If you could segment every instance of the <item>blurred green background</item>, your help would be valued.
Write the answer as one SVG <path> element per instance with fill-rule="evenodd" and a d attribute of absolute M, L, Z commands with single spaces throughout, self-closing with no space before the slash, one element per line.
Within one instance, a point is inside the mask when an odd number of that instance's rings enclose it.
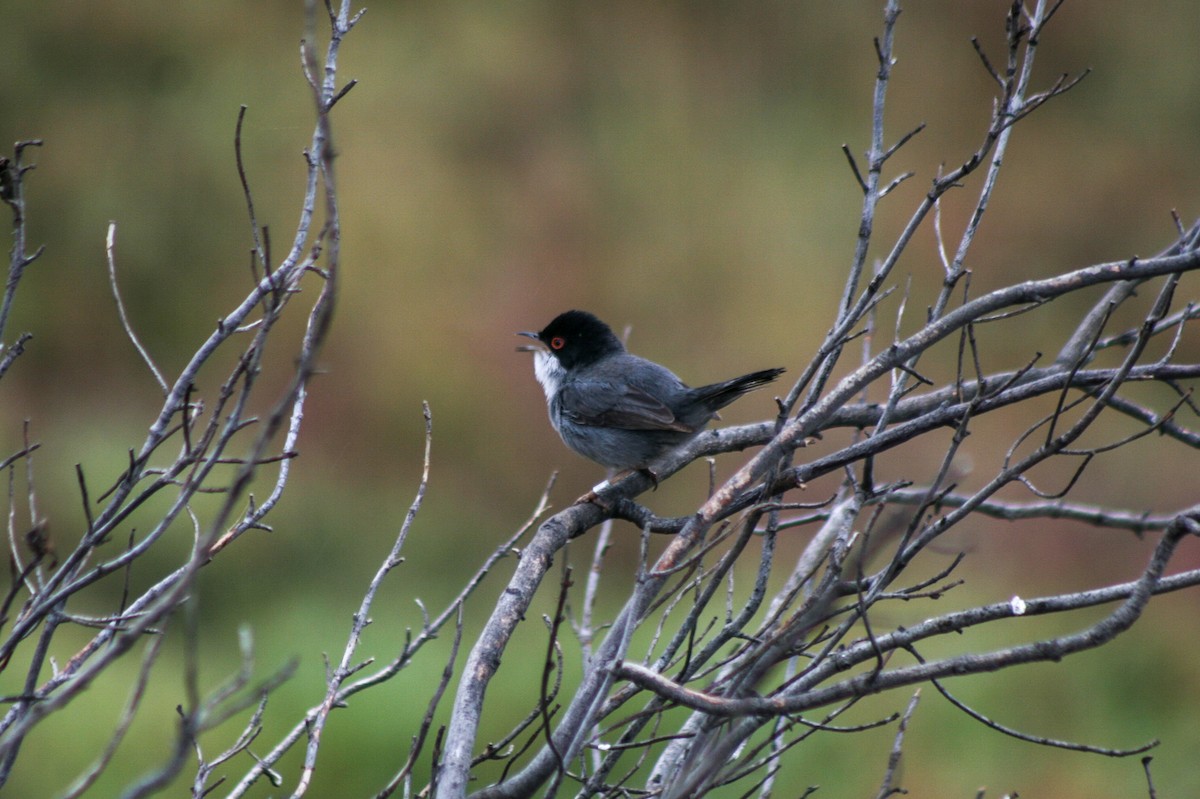
<path fill-rule="evenodd" d="M 829 325 L 856 234 L 860 198 L 840 146 L 867 147 L 879 3 L 529 3 L 374 3 L 344 46 L 340 77 L 360 81 L 333 116 L 344 224 L 342 290 L 333 333 L 314 386 L 290 490 L 271 520 L 276 532 L 245 537 L 204 575 L 198 601 L 206 687 L 236 668 L 238 625 L 254 630 L 260 675 L 297 655 L 301 670 L 270 703 L 258 753 L 271 746 L 322 693 L 322 651 L 336 658 L 367 581 L 388 549 L 417 483 L 422 442 L 421 400 L 431 402 L 435 427 L 432 486 L 400 566 L 380 595 L 360 654 L 386 660 L 421 617 L 414 598 L 439 611 L 479 563 L 528 516 L 552 470 L 562 470 L 553 498 L 561 506 L 600 478 L 599 468 L 565 451 L 546 422 L 542 395 L 512 333 L 540 327 L 566 307 L 586 307 L 630 334 L 631 347 L 699 383 L 778 364 L 797 374 Z M 82 462 L 95 486 L 113 480 L 160 405 L 157 389 L 121 331 L 107 284 L 103 245 L 108 220 L 116 220 L 121 284 L 133 323 L 160 365 L 173 374 L 248 286 L 249 233 L 231 146 L 238 105 L 247 104 L 244 153 L 259 213 L 281 254 L 295 224 L 312 113 L 297 54 L 303 18 L 300 2 L 9 2 L 0 14 L 0 140 L 44 138 L 28 187 L 31 243 L 48 249 L 22 283 L 8 339 L 27 329 L 36 336 L 0 388 L 0 453 L 18 449 L 25 418 L 42 447 L 35 460 L 40 511 L 65 550 L 82 524 L 73 468 Z M 1037 84 L 1091 67 L 1082 85 L 1017 127 L 997 194 L 971 257 L 972 291 L 1160 249 L 1172 238 L 1171 208 L 1188 221 L 1199 214 L 1200 4 L 1068 0 L 1043 41 Z M 1200 792 L 1194 704 L 1200 690 L 1197 596 L 1158 599 L 1142 624 L 1114 645 L 1067 661 L 953 683 L 963 697 L 1002 722 L 1040 734 L 1123 748 L 1160 736 L 1153 772 L 1162 796 Z M 917 172 L 882 205 L 875 257 L 882 257 L 940 165 L 958 164 L 980 141 L 994 89 L 968 42 L 974 34 L 999 64 L 1006 2 L 910 2 L 899 23 L 887 140 L 928 122 L 887 173 Z M 911 729 L 902 784 L 919 796 L 1000 795 L 1078 797 L 1146 795 L 1140 763 L 1034 748 L 980 728 L 927 689 Z M 1057 524 L 1020 529 L 979 519 L 946 545 L 971 550 L 955 605 L 1094 586 L 1136 576 L 1149 546 L 1125 535 Z M 450 644 L 446 634 L 398 678 L 331 718 L 312 796 L 370 796 L 401 763 Z M 53 796 L 101 750 L 125 700 L 136 657 L 28 739 L 6 797 Z M 1157 437 L 1095 463 L 1080 484 L 1078 498 L 1162 511 L 1195 502 L 1196 454 Z M 891 728 L 860 736 L 819 736 L 791 753 L 776 795 L 793 796 L 818 783 L 824 798 L 874 795 L 893 735 Z M 95 795 L 109 795 L 165 758 L 182 692 L 177 640 L 153 679 L 145 708 Z M 481 743 L 495 739 L 529 709 L 546 637 L 533 612 L 491 691 Z M 1011 368 L 1056 347 L 1093 294 L 986 336 L 988 368 Z M 927 223 L 896 274 L 913 282 L 904 329 L 912 329 L 937 290 L 941 274 Z M 982 428 L 964 451 L 967 487 L 986 480 L 1027 418 L 1014 414 Z M 625 525 L 611 554 L 600 606 L 612 613 L 632 580 L 637 534 Z M 705 491 L 706 470 L 696 465 L 644 500 L 659 513 L 686 512 Z M 883 479 L 929 479 L 944 440 L 885 463 Z M 508 558 L 485 581 L 468 612 L 468 642 L 513 568 Z M 139 568 L 133 579 L 144 586 L 183 555 L 187 533 Z M 948 199 L 942 220 L 952 247 L 979 183 Z M 729 409 L 728 422 L 765 417 L 772 408 L 765 393 Z M 856 709 L 858 722 L 902 708 L 908 697 L 893 694 Z M 961 645 L 995 646 L 1030 634 L 1017 626 Z M 923 366 L 943 378 L 952 370 L 952 349 L 938 349 Z M 1041 633 L 1075 630 L 1097 615 L 1044 622 Z M 566 556 L 582 574 L 592 538 L 582 538 Z M 232 723 L 205 743 L 211 755 L 237 734 Z M 952 607 L 900 608 L 888 623 Z M 0 676 L 0 694 L 18 691 L 14 670 Z M 1182 356 L 1200 358 L 1195 336 L 1186 336 Z M 1130 430 L 1114 421 L 1092 443 Z M 1190 542 L 1175 565 L 1200 563 Z M 786 564 L 808 534 L 784 545 Z M 549 585 L 536 614 L 553 611 Z M 246 759 L 219 772 L 240 777 Z M 282 766 L 291 787 L 297 760 Z"/>

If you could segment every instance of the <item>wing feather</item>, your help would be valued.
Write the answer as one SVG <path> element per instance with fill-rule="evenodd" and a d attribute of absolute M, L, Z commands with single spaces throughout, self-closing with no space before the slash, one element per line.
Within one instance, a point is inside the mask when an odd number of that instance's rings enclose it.
<path fill-rule="evenodd" d="M 679 421 L 667 405 L 649 394 L 629 384 L 618 385 L 608 381 L 594 380 L 575 380 L 563 385 L 559 395 L 562 412 L 577 424 L 636 430 L 667 430 L 694 433 L 694 429 Z"/>

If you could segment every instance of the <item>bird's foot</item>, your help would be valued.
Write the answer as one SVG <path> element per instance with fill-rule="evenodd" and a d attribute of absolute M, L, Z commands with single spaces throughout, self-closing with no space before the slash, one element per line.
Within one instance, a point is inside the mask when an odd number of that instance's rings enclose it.
<path fill-rule="evenodd" d="M 657 473 L 648 467 L 643 467 L 636 470 L 637 471 L 650 479 L 654 491 L 656 491 L 659 485 L 659 481 Z"/>

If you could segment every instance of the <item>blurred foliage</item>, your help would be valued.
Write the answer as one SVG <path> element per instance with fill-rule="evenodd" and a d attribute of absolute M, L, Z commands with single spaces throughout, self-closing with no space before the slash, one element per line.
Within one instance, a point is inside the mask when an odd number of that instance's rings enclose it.
<path fill-rule="evenodd" d="M 360 81 L 334 115 L 343 216 L 345 276 L 333 337 L 312 395 L 291 490 L 272 520 L 276 532 L 245 538 L 204 581 L 198 602 L 209 687 L 236 668 L 238 625 L 254 629 L 262 675 L 298 654 L 302 669 L 269 705 L 262 747 L 272 744 L 320 694 L 323 650 L 336 657 L 362 590 L 398 527 L 420 471 L 422 398 L 432 402 L 435 431 L 432 488 L 401 567 L 381 596 L 361 654 L 389 658 L 405 628 L 421 624 L 414 597 L 439 610 L 478 563 L 527 515 L 552 470 L 564 470 L 554 496 L 561 505 L 600 477 L 555 440 L 525 357 L 514 353 L 514 331 L 538 328 L 565 307 L 586 307 L 631 334 L 632 347 L 699 383 L 761 366 L 802 366 L 830 321 L 857 228 L 859 195 L 839 147 L 866 148 L 879 9 L 873 3 L 466 3 L 436 1 L 373 5 L 344 48 L 342 76 Z M 135 326 L 164 370 L 177 370 L 223 311 L 247 289 L 250 236 L 231 146 L 238 105 L 249 106 L 243 147 L 258 210 L 281 254 L 294 224 L 312 115 L 296 48 L 303 29 L 300 3 L 9 0 L 0 14 L 0 140 L 44 138 L 29 185 L 31 242 L 48 248 L 22 284 L 12 330 L 35 334 L 0 396 L 0 451 L 17 449 L 24 418 L 32 424 L 41 510 L 64 541 L 78 536 L 77 461 L 97 486 L 116 476 L 158 404 L 157 390 L 120 329 L 107 284 L 102 245 L 108 220 L 116 220 L 121 287 Z M 1039 83 L 1091 67 L 1082 85 L 1017 128 L 996 199 L 972 254 L 973 290 L 1159 249 L 1172 238 L 1171 208 L 1188 220 L 1200 211 L 1194 164 L 1200 154 L 1200 6 L 1190 0 L 1145 4 L 1068 0 L 1043 43 Z M 1194 596 L 1156 602 L 1143 627 L 1097 653 L 953 686 L 997 720 L 1032 731 L 1120 747 L 1161 736 L 1154 767 L 1160 790 L 1179 796 L 1200 791 L 1191 753 L 1200 739 L 1179 698 L 1200 691 Z M 902 17 L 888 111 L 889 141 L 923 121 L 929 126 L 891 166 L 917 173 L 886 202 L 877 228 L 880 256 L 939 165 L 963 158 L 978 144 L 993 90 L 968 41 L 975 34 L 998 62 L 1005 3 L 911 2 Z M 903 784 L 921 796 L 969 796 L 977 786 L 1059 798 L 1144 795 L 1140 764 L 1038 749 L 983 730 L 927 691 L 910 734 Z M 1019 530 L 980 520 L 961 543 L 979 565 L 957 603 L 1094 585 L 1136 574 L 1147 550 L 1138 542 L 1078 528 Z M 450 643 L 444 640 L 395 682 L 333 717 L 317 773 L 317 795 L 361 795 L 378 789 L 400 762 Z M 104 744 L 136 666 L 133 661 L 29 740 L 7 796 L 42 796 L 61 788 Z M 852 797 L 875 791 L 891 740 L 891 729 L 858 738 L 821 735 L 792 755 L 780 796 L 820 783 L 819 797 Z M 1170 474 L 1186 453 L 1155 438 L 1089 470 L 1079 496 L 1162 510 L 1195 499 L 1194 480 L 1130 480 L 1130 474 Z M 183 686 L 164 660 L 143 711 L 97 796 L 147 770 L 163 756 Z M 486 742 L 528 710 L 530 671 L 540 669 L 545 631 L 531 619 L 490 694 Z M 989 356 L 1017 363 L 1058 344 L 1077 307 L 1031 317 L 1023 335 L 987 342 Z M 910 328 L 941 278 L 928 225 L 901 265 L 911 277 Z M 663 514 L 688 509 L 706 486 L 701 466 L 645 499 Z M 985 473 L 1028 419 L 1017 415 L 972 440 Z M 623 596 L 634 568 L 635 534 L 623 530 L 605 576 L 613 597 Z M 468 642 L 510 569 L 503 560 L 470 607 Z M 921 479 L 928 451 L 896 459 L 886 477 Z M 901 708 L 906 698 L 893 695 L 855 709 L 858 722 Z M 943 209 L 947 231 L 964 221 L 975 183 Z M 762 396 L 725 415 L 737 422 L 770 412 Z M 580 569 L 589 557 L 584 539 L 568 554 Z M 0 676 L 0 692 L 13 693 L 12 672 Z"/>

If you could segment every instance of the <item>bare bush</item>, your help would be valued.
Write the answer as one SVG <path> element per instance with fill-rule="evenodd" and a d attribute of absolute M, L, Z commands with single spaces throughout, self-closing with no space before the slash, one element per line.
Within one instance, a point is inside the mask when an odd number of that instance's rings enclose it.
<path fill-rule="evenodd" d="M 1136 621 L 1153 594 L 1196 585 L 1200 570 L 1164 576 L 1179 539 L 1200 529 L 1196 506 L 1153 514 L 1068 501 L 1073 482 L 1092 461 L 1152 432 L 1194 448 L 1197 435 L 1174 419 L 1180 409 L 1196 410 L 1181 381 L 1200 375 L 1200 364 L 1175 363 L 1178 342 L 1196 309 L 1173 300 L 1182 275 L 1200 265 L 1200 225 L 1178 230 L 1178 240 L 1154 259 L 1128 258 L 1016 284 L 973 297 L 966 261 L 997 184 L 1010 137 L 1018 123 L 1079 82 L 1069 75 L 1038 89 L 1032 68 L 1043 31 L 1059 5 L 1013 3 L 1006 18 L 1008 51 L 997 57 L 976 49 L 997 90 L 991 119 L 976 148 L 961 164 L 938 174 L 884 259 L 867 272 L 878 203 L 911 174 L 887 178 L 888 162 L 921 128 L 888 141 L 883 124 L 899 4 L 890 2 L 877 44 L 878 68 L 870 146 L 862 163 L 845 151 L 863 195 L 859 240 L 832 328 L 770 422 L 710 432 L 668 460 L 659 473 L 667 474 L 700 457 L 759 445 L 763 448 L 689 516 L 661 519 L 629 499 L 650 487 L 648 478 L 635 474 L 612 491 L 617 515 L 650 532 L 675 534 L 658 558 L 646 561 L 627 602 L 583 664 L 583 676 L 564 699 L 546 693 L 528 721 L 545 735 L 539 750 L 472 797 L 522 797 L 569 786 L 580 795 L 694 797 L 734 782 L 744 794 L 769 794 L 777 768 L 792 749 L 866 695 L 929 683 L 949 696 L 942 679 L 1047 661 L 1106 644 Z M 919 623 L 889 629 L 874 610 L 890 602 L 936 599 L 952 588 L 962 556 L 924 576 L 914 576 L 945 534 L 976 513 L 1017 521 L 1071 517 L 1102 527 L 1160 535 L 1159 545 L 1137 579 L 1124 584 L 931 614 Z M 579 504 L 547 520 L 523 551 L 520 566 L 466 661 L 448 730 L 437 796 L 464 796 L 473 766 L 497 754 L 494 744 L 478 755 L 475 741 L 485 690 L 537 587 L 565 542 L 605 520 L 599 507 Z M 1054 312 L 1063 297 L 1100 284 L 1109 288 L 1055 354 L 990 372 L 982 365 L 994 361 L 976 342 L 978 328 L 1021 324 L 1027 315 Z M 917 332 L 874 346 L 888 326 L 876 309 L 897 287 L 893 270 L 920 226 L 933 224 L 942 254 L 942 285 Z M 927 658 L 937 640 L 1001 620 L 1066 612 L 1102 604 L 1114 606 L 1106 618 L 1077 632 L 998 649 Z M 956 456 L 963 441 L 988 413 L 1053 397 L 1050 413 L 1036 413 L 982 487 L 968 492 L 957 487 Z M 907 477 L 883 482 L 875 467 L 880 456 L 947 429 L 954 431 L 939 468 L 925 480 Z M 941 199 L 977 172 L 983 175 L 970 219 L 955 239 L 940 222 Z M 1121 439 L 1085 445 L 1079 441 L 1102 413 L 1127 415 L 1139 428 Z M 954 377 L 941 385 L 921 373 L 931 347 L 948 338 L 958 345 Z M 758 570 L 745 599 L 722 608 L 727 582 L 758 540 Z M 1114 309 L 1135 299 L 1135 289 L 1155 289 L 1137 328 L 1109 330 Z M 812 539 L 796 563 L 776 563 L 775 544 L 783 531 L 813 528 Z M 1165 407 L 1151 407 L 1125 395 L 1128 385 L 1159 380 L 1179 397 Z M 845 475 L 836 495 L 809 505 L 794 494 L 807 483 L 830 473 Z M 1063 487 L 1040 486 L 1031 473 L 1040 463 L 1069 460 L 1074 474 Z M 905 713 L 877 723 L 900 722 L 894 755 L 883 776 L 880 797 L 893 793 L 905 722 L 915 706 L 916 694 Z M 857 430 L 849 443 L 806 461 L 804 446 L 842 427 Z M 861 336 L 860 363 L 839 381 L 832 377 Z M 634 656 L 630 642 L 642 627 L 654 630 L 648 651 Z M 1034 501 L 999 499 L 1002 488 L 1027 487 Z M 780 570 L 788 576 L 780 589 L 768 592 L 769 578 Z M 893 324 L 900 330 L 910 297 L 902 298 Z M 1087 749 L 1096 747 L 1039 739 L 1045 744 Z M 606 544 L 603 532 L 594 552 L 599 564 Z M 1161 337 L 1167 341 L 1153 358 L 1147 352 Z M 692 711 L 681 723 L 676 708 Z"/>
<path fill-rule="evenodd" d="M 160 654 L 165 627 L 187 623 L 185 610 L 199 574 L 250 529 L 268 529 L 266 519 L 283 495 L 303 415 L 307 387 L 330 324 L 339 274 L 341 226 L 334 173 L 330 111 L 350 87 L 335 83 L 340 42 L 355 23 L 345 2 L 339 11 L 329 10 L 330 36 L 323 60 L 318 58 L 314 27 L 301 47 L 317 120 L 306 156 L 305 191 L 294 236 L 278 263 L 259 224 L 240 160 L 241 117 L 238 121 L 239 161 L 253 236 L 254 289 L 224 315 L 178 374 L 168 377 L 152 360 L 126 318 L 117 280 L 116 225 L 109 226 L 106 249 L 112 288 L 124 328 L 162 391 L 163 403 L 140 448 L 128 452 L 128 467 L 112 485 L 93 486 L 81 466 L 76 469 L 86 528 L 70 552 L 56 553 L 38 506 L 32 464 L 33 442 L 4 461 L 10 475 L 9 545 L 12 581 L 0 615 L 5 627 L 0 664 L 26 673 L 21 694 L 5 698 L 8 708 L 0 724 L 0 786 L 8 780 L 26 737 L 52 714 L 72 712 L 72 703 L 104 672 L 136 646 L 144 645 L 139 676 L 107 750 L 66 790 L 66 796 L 81 796 L 108 766 L 141 703 L 147 679 Z M 165 788 L 194 757 L 199 762 L 193 794 L 204 795 L 211 769 L 246 749 L 255 736 L 267 692 L 288 676 L 289 667 L 258 685 L 250 685 L 251 649 L 246 641 L 245 668 L 213 694 L 200 694 L 196 652 L 191 653 L 172 757 L 127 790 L 126 796 L 146 796 Z M 82 613 L 101 584 L 127 582 L 134 563 L 145 558 L 178 525 L 190 525 L 194 539 L 188 557 L 139 595 L 125 595 L 111 614 L 98 617 Z M 24 269 L 42 253 L 27 254 L 25 183 L 32 168 L 26 157 L 36 142 L 21 142 L 4 165 L 4 197 L 14 214 L 14 241 L 1 323 L 6 318 Z M 198 742 L 205 731 L 256 704 L 258 708 L 235 746 L 216 756 L 203 752 Z M 291 347 L 293 368 L 273 398 L 261 383 L 268 343 Z M 277 343 L 280 320 L 308 295 L 307 322 L 298 340 Z M 25 464 L 30 529 L 16 530 L 13 499 L 16 465 Z M 141 507 L 162 500 L 167 509 L 130 535 L 116 555 L 110 546 Z M 196 385 L 230 358 L 233 363 L 211 396 L 200 396 Z M 275 469 L 274 485 L 264 498 L 247 493 L 253 476 L 266 469 Z M 62 641 L 66 630 L 83 630 L 90 636 L 81 648 Z M 12 365 L 27 337 L 5 349 L 4 370 Z M 196 508 L 206 494 L 221 498 L 211 513 Z"/>
<path fill-rule="evenodd" d="M 426 407 L 425 475 L 396 539 L 364 592 L 340 656 L 328 663 L 325 690 L 279 740 L 261 740 L 267 699 L 291 669 L 254 681 L 249 643 L 243 669 L 212 693 L 199 690 L 195 647 L 185 659 L 186 689 L 170 758 L 127 789 L 127 796 L 150 796 L 190 771 L 194 797 L 221 787 L 240 797 L 264 780 L 299 797 L 310 790 L 331 713 L 405 670 L 436 635 L 454 635 L 450 659 L 421 700 L 428 709 L 417 729 L 396 732 L 407 743 L 380 795 L 496 798 L 541 795 L 697 797 L 734 784 L 738 795 L 770 796 L 780 768 L 814 733 L 894 727 L 894 746 L 879 762 L 881 798 L 901 790 L 898 766 L 922 686 L 930 686 L 986 727 L 1039 744 L 1121 757 L 1146 752 L 1050 738 L 1008 728 L 956 698 L 947 679 L 1058 659 L 1109 644 L 1136 623 L 1154 595 L 1200 585 L 1200 570 L 1167 571 L 1179 541 L 1200 531 L 1200 506 L 1148 510 L 1075 501 L 1072 492 L 1087 467 L 1154 433 L 1159 446 L 1198 447 L 1200 434 L 1181 419 L 1197 413 L 1187 382 L 1200 376 L 1181 344 L 1197 306 L 1177 298 L 1186 274 L 1200 267 L 1200 226 L 1177 223 L 1175 240 L 1153 258 L 1127 257 L 973 294 L 968 263 L 1015 131 L 1028 116 L 1075 86 L 1083 74 L 1040 83 L 1033 62 L 1060 4 L 1014 2 L 1005 19 L 1007 50 L 977 55 L 996 89 L 990 120 L 965 160 L 937 172 L 894 241 L 880 242 L 875 225 L 879 208 L 911 174 L 892 175 L 890 164 L 922 128 L 890 136 L 883 126 L 900 4 L 891 0 L 876 44 L 877 72 L 869 147 L 863 158 L 844 152 L 862 197 L 857 245 L 827 334 L 769 420 L 708 431 L 657 465 L 660 479 L 710 455 L 758 449 L 691 514 L 658 517 L 635 498 L 652 487 L 648 476 L 634 474 L 604 491 L 604 502 L 575 504 L 545 519 L 549 493 L 448 602 L 382 664 L 356 655 L 376 594 L 400 558 L 427 489 L 433 424 Z M 27 735 L 53 714 L 65 714 L 96 677 L 141 646 L 140 675 L 109 745 L 64 794 L 82 796 L 111 762 L 140 704 L 167 625 L 189 626 L 188 604 L 200 570 L 217 568 L 246 531 L 262 527 L 285 491 L 310 379 L 329 326 L 340 266 L 340 225 L 330 113 L 352 85 L 337 81 L 339 47 L 358 19 L 346 3 L 328 13 L 331 35 L 322 60 L 312 30 L 301 49 L 316 111 L 299 220 L 286 254 L 274 260 L 239 160 L 254 239 L 255 286 L 219 323 L 178 375 L 164 374 L 143 348 L 120 303 L 115 229 L 109 231 L 106 256 L 122 322 L 163 392 L 163 406 L 117 482 L 101 488 L 77 472 L 87 526 L 70 552 L 55 553 L 47 537 L 32 474 L 33 441 L 4 460 L 13 486 L 23 465 L 30 528 L 8 527 L 12 580 L 4 602 L 0 665 L 25 674 L 0 723 L 0 785 L 10 778 Z M 1157 540 L 1150 558 L 1127 583 L 945 609 L 971 559 L 942 549 L 949 532 L 980 516 L 1027 525 L 1060 518 Z M 528 713 L 500 740 L 478 741 L 488 687 L 521 624 L 557 557 L 562 564 L 540 682 L 527 691 Z M 104 617 L 81 614 L 99 585 L 118 582 L 181 524 L 192 529 L 190 556 Z M 1052 351 L 1007 364 L 984 343 L 1040 314 L 1056 314 L 1091 290 L 1100 294 Z M 10 276 L 0 315 L 0 340 L 23 270 L 41 254 L 26 248 L 29 142 L 23 142 L 3 166 L 3 194 L 15 217 Z M 642 562 L 618 614 L 602 619 L 599 582 L 616 521 L 642 531 Z M 1047 636 L 1031 625 L 1020 643 L 993 648 L 965 632 L 1097 607 L 1108 612 L 1072 633 Z M 1020 414 L 1024 427 L 995 462 L 978 461 L 969 489 L 959 463 L 969 435 L 999 413 Z M 940 246 L 940 289 L 931 297 L 910 296 L 896 270 L 918 231 L 932 229 Z M 521 557 L 478 636 L 463 642 L 463 608 L 496 560 L 514 551 Z M 842 727 L 837 719 L 867 696 L 899 690 L 904 711 Z M 294 367 L 272 396 L 260 381 L 267 339 L 294 355 Z M 157 497 L 167 506 L 114 554 L 111 545 L 130 518 Z M 895 461 L 931 440 L 942 455 L 931 472 L 895 470 Z M 595 528 L 586 580 L 577 581 L 563 548 Z M 953 231 L 940 212 L 947 195 L 975 191 L 964 225 Z M 233 744 L 211 753 L 205 733 L 232 717 L 246 720 Z M 279 321 L 304 301 L 308 320 L 298 340 L 284 342 Z M 229 350 L 233 364 L 210 397 L 195 389 L 201 372 L 215 372 Z M 252 476 L 269 469 L 276 476 L 267 497 L 247 493 Z M 782 537 L 810 534 L 794 561 L 779 554 Z M 1107 439 L 1095 423 L 1113 416 L 1125 419 L 1130 431 Z M 16 363 L 26 339 L 19 335 L 0 358 L 0 377 Z M 813 499 L 805 487 L 836 475 L 833 494 Z M 1157 384 L 1171 400 L 1147 401 L 1140 384 Z M 288 752 L 303 749 L 298 773 L 280 769 Z M 902 624 L 885 610 L 902 602 L 912 609 Z M 671 534 L 658 556 L 650 556 L 655 534 Z M 215 507 L 198 507 L 206 493 L 220 498 Z M 87 633 L 82 647 L 61 633 Z M 1113 321 L 1133 308 L 1136 324 Z"/>

